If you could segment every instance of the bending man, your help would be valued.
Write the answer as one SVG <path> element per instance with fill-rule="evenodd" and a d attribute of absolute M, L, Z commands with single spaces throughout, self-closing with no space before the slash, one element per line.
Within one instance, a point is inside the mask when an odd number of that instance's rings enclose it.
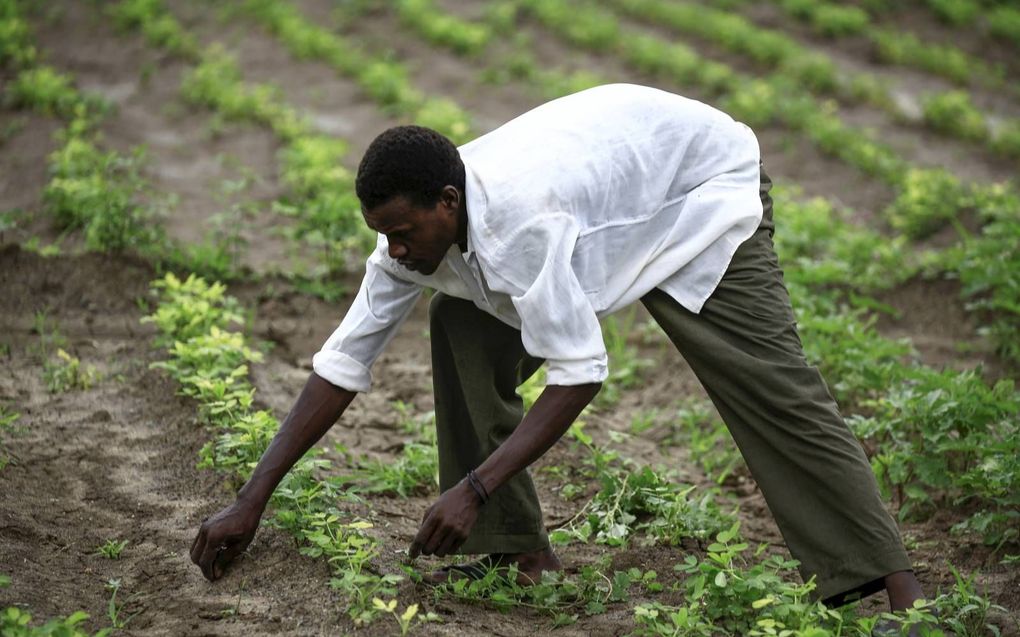
<path fill-rule="evenodd" d="M 384 132 L 369 147 L 359 167 L 356 186 L 366 224 L 380 235 L 360 290 L 342 323 L 313 359 L 314 373 L 236 502 L 203 524 L 191 554 L 210 580 L 250 542 L 269 496 L 288 469 L 330 428 L 358 393 L 370 389 L 370 369 L 426 286 L 436 290 L 429 307 L 442 496 L 431 506 L 411 547 L 411 555 L 487 554 L 484 563 L 457 567 L 464 574 L 476 574 L 477 567 L 517 562 L 524 578 L 561 567 L 546 537 L 539 501 L 526 468 L 553 445 L 598 392 L 609 366 L 598 320 L 640 299 L 682 354 L 705 387 L 739 447 L 805 577 L 816 576 L 818 596 L 831 602 L 887 588 L 893 610 L 908 606 L 921 595 L 895 524 L 884 508 L 864 452 L 844 422 L 818 370 L 806 362 L 774 249 L 770 181 L 761 168 L 758 144 L 750 129 L 705 104 L 655 89 L 630 85 L 605 85 L 547 103 L 458 149 L 439 133 L 421 127 L 398 127 Z M 545 362 L 548 386 L 525 416 L 516 387 Z M 457 574 L 439 570 L 429 578 L 439 580 Z"/>

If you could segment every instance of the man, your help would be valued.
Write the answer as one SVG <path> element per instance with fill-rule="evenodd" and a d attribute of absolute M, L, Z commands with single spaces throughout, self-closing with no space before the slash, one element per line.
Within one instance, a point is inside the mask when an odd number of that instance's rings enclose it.
<path fill-rule="evenodd" d="M 429 509 L 410 549 L 410 555 L 487 554 L 486 560 L 432 573 L 429 580 L 478 575 L 481 568 L 517 562 L 523 578 L 538 579 L 542 571 L 561 568 L 546 538 L 539 502 L 526 468 L 550 448 L 598 392 L 609 365 L 598 319 L 640 299 L 700 378 L 741 450 L 805 578 L 816 576 L 819 597 L 834 603 L 887 588 L 893 610 L 907 607 L 922 595 L 894 523 L 884 509 L 867 459 L 842 419 L 818 371 L 806 363 L 772 244 L 771 182 L 761 169 L 758 144 L 750 129 L 705 104 L 647 87 L 609 84 L 544 104 L 459 149 L 436 132 L 418 127 L 390 128 L 371 144 L 360 165 L 356 183 L 366 225 L 380 234 L 358 295 L 340 326 L 313 359 L 313 374 L 235 503 L 204 523 L 190 554 L 211 580 L 250 542 L 271 492 L 294 462 L 330 428 L 358 393 L 370 389 L 372 365 L 426 286 L 437 290 L 429 307 L 442 496 Z M 545 361 L 548 386 L 525 416 L 515 388 Z"/>

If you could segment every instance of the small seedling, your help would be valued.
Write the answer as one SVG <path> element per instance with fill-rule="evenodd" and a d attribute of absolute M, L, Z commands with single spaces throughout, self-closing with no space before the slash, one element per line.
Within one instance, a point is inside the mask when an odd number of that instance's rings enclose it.
<path fill-rule="evenodd" d="M 46 362 L 44 366 L 44 378 L 48 390 L 53 393 L 65 392 L 74 389 L 87 390 L 100 379 L 100 375 L 96 369 L 90 365 L 83 366 L 79 359 L 69 354 L 61 348 L 57 348 L 57 358 Z"/>
<path fill-rule="evenodd" d="M 119 540 L 109 539 L 102 545 L 98 547 L 95 554 L 100 555 L 108 559 L 119 559 L 124 549 L 130 541 L 128 540 Z"/>

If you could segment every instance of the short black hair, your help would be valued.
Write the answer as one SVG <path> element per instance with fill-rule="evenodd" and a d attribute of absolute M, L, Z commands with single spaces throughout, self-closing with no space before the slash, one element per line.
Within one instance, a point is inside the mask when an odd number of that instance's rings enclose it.
<path fill-rule="evenodd" d="M 464 193 L 465 171 L 458 149 L 448 138 L 429 128 L 411 125 L 392 127 L 378 135 L 369 146 L 360 163 L 356 179 L 356 192 L 365 210 L 370 210 L 397 196 L 405 196 L 415 206 L 432 206 L 438 201 L 443 188 L 451 184 Z"/>

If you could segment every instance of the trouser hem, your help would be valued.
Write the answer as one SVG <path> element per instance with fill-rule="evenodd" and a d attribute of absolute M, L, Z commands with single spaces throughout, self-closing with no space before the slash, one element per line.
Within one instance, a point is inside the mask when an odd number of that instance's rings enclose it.
<path fill-rule="evenodd" d="M 855 556 L 834 567 L 830 575 L 824 576 L 819 574 L 816 579 L 817 586 L 815 597 L 822 600 L 827 606 L 837 606 L 863 598 L 884 589 L 883 577 L 898 571 L 912 570 L 912 565 L 901 543 L 897 542 L 883 545 L 865 555 Z"/>
<path fill-rule="evenodd" d="M 533 534 L 497 534 L 485 533 L 479 534 L 473 533 L 456 553 L 460 554 L 524 553 L 541 550 L 550 546 L 547 534 L 543 533 Z"/>

